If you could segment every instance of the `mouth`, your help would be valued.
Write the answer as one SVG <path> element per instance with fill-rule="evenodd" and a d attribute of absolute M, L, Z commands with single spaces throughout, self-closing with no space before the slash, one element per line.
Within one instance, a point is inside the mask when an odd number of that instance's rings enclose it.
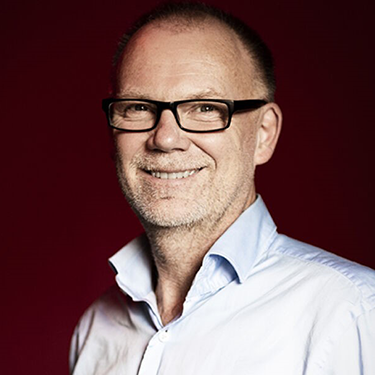
<path fill-rule="evenodd" d="M 151 175 L 151 176 L 159 179 L 170 180 L 182 179 L 190 177 L 199 172 L 202 168 L 197 169 L 189 170 L 174 172 L 170 172 L 151 170 L 146 170 L 145 172 Z"/>

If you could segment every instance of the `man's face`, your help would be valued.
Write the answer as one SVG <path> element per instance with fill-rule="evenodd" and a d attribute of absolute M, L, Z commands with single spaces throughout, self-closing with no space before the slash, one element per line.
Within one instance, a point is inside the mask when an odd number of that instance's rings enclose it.
<path fill-rule="evenodd" d="M 230 223 L 256 198 L 253 180 L 255 167 L 254 154 L 256 149 L 259 111 L 238 113 L 233 116 L 230 128 L 222 132 L 198 134 L 185 132 L 179 128 L 172 113 L 167 109 L 162 115 L 156 129 L 142 133 L 130 133 L 113 131 L 117 153 L 117 167 L 120 184 L 127 199 L 143 222 L 165 227 L 196 224 L 204 222 L 217 223 L 222 217 Z M 148 26 L 141 30 L 128 46 L 120 64 L 116 96 L 123 98 L 144 98 L 162 101 L 172 101 L 197 98 L 238 99 L 258 98 L 260 94 L 255 92 L 255 80 L 250 57 L 234 35 L 217 25 L 206 25 L 199 28 L 176 31 L 162 24 L 161 27 Z"/>

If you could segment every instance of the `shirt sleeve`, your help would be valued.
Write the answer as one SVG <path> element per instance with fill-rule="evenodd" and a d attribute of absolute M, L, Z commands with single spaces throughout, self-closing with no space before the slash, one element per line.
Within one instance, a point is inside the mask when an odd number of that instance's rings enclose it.
<path fill-rule="evenodd" d="M 375 309 L 372 309 L 359 316 L 357 319 L 341 337 L 338 343 L 334 348 L 331 359 L 332 371 L 327 373 L 334 375 L 371 375 L 375 374 Z"/>
<path fill-rule="evenodd" d="M 69 374 L 73 374 L 76 366 L 81 352 L 84 346 L 88 336 L 90 332 L 91 326 L 94 319 L 95 313 L 90 307 L 84 314 L 81 318 L 76 327 L 72 336 L 71 341 L 69 355 Z"/>
<path fill-rule="evenodd" d="M 71 339 L 69 355 L 69 374 L 72 374 L 77 360 L 78 354 L 78 325 L 75 329 Z"/>

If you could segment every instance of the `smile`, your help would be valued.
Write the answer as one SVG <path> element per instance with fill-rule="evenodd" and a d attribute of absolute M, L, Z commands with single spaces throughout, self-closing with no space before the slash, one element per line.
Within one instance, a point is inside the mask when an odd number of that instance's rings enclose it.
<path fill-rule="evenodd" d="M 181 172 L 172 172 L 150 171 L 146 171 L 151 175 L 156 178 L 163 179 L 170 179 L 168 180 L 177 179 L 181 179 L 189 177 L 193 175 L 198 172 L 199 172 L 200 169 L 197 169 L 193 170 L 188 170 Z"/>

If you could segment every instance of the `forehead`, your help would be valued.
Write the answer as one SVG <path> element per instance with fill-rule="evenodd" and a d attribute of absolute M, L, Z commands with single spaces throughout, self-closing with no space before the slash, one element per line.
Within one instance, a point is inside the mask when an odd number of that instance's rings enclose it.
<path fill-rule="evenodd" d="M 155 25 L 151 24 L 138 31 L 128 44 L 120 61 L 117 79 L 117 95 L 142 95 L 161 100 L 173 100 L 184 99 L 189 96 L 207 93 L 214 97 L 225 97 L 233 99 L 249 98 L 254 93 L 256 86 L 256 73 L 252 58 L 236 35 L 230 30 L 216 22 L 191 26 L 171 24 L 164 22 Z"/>

